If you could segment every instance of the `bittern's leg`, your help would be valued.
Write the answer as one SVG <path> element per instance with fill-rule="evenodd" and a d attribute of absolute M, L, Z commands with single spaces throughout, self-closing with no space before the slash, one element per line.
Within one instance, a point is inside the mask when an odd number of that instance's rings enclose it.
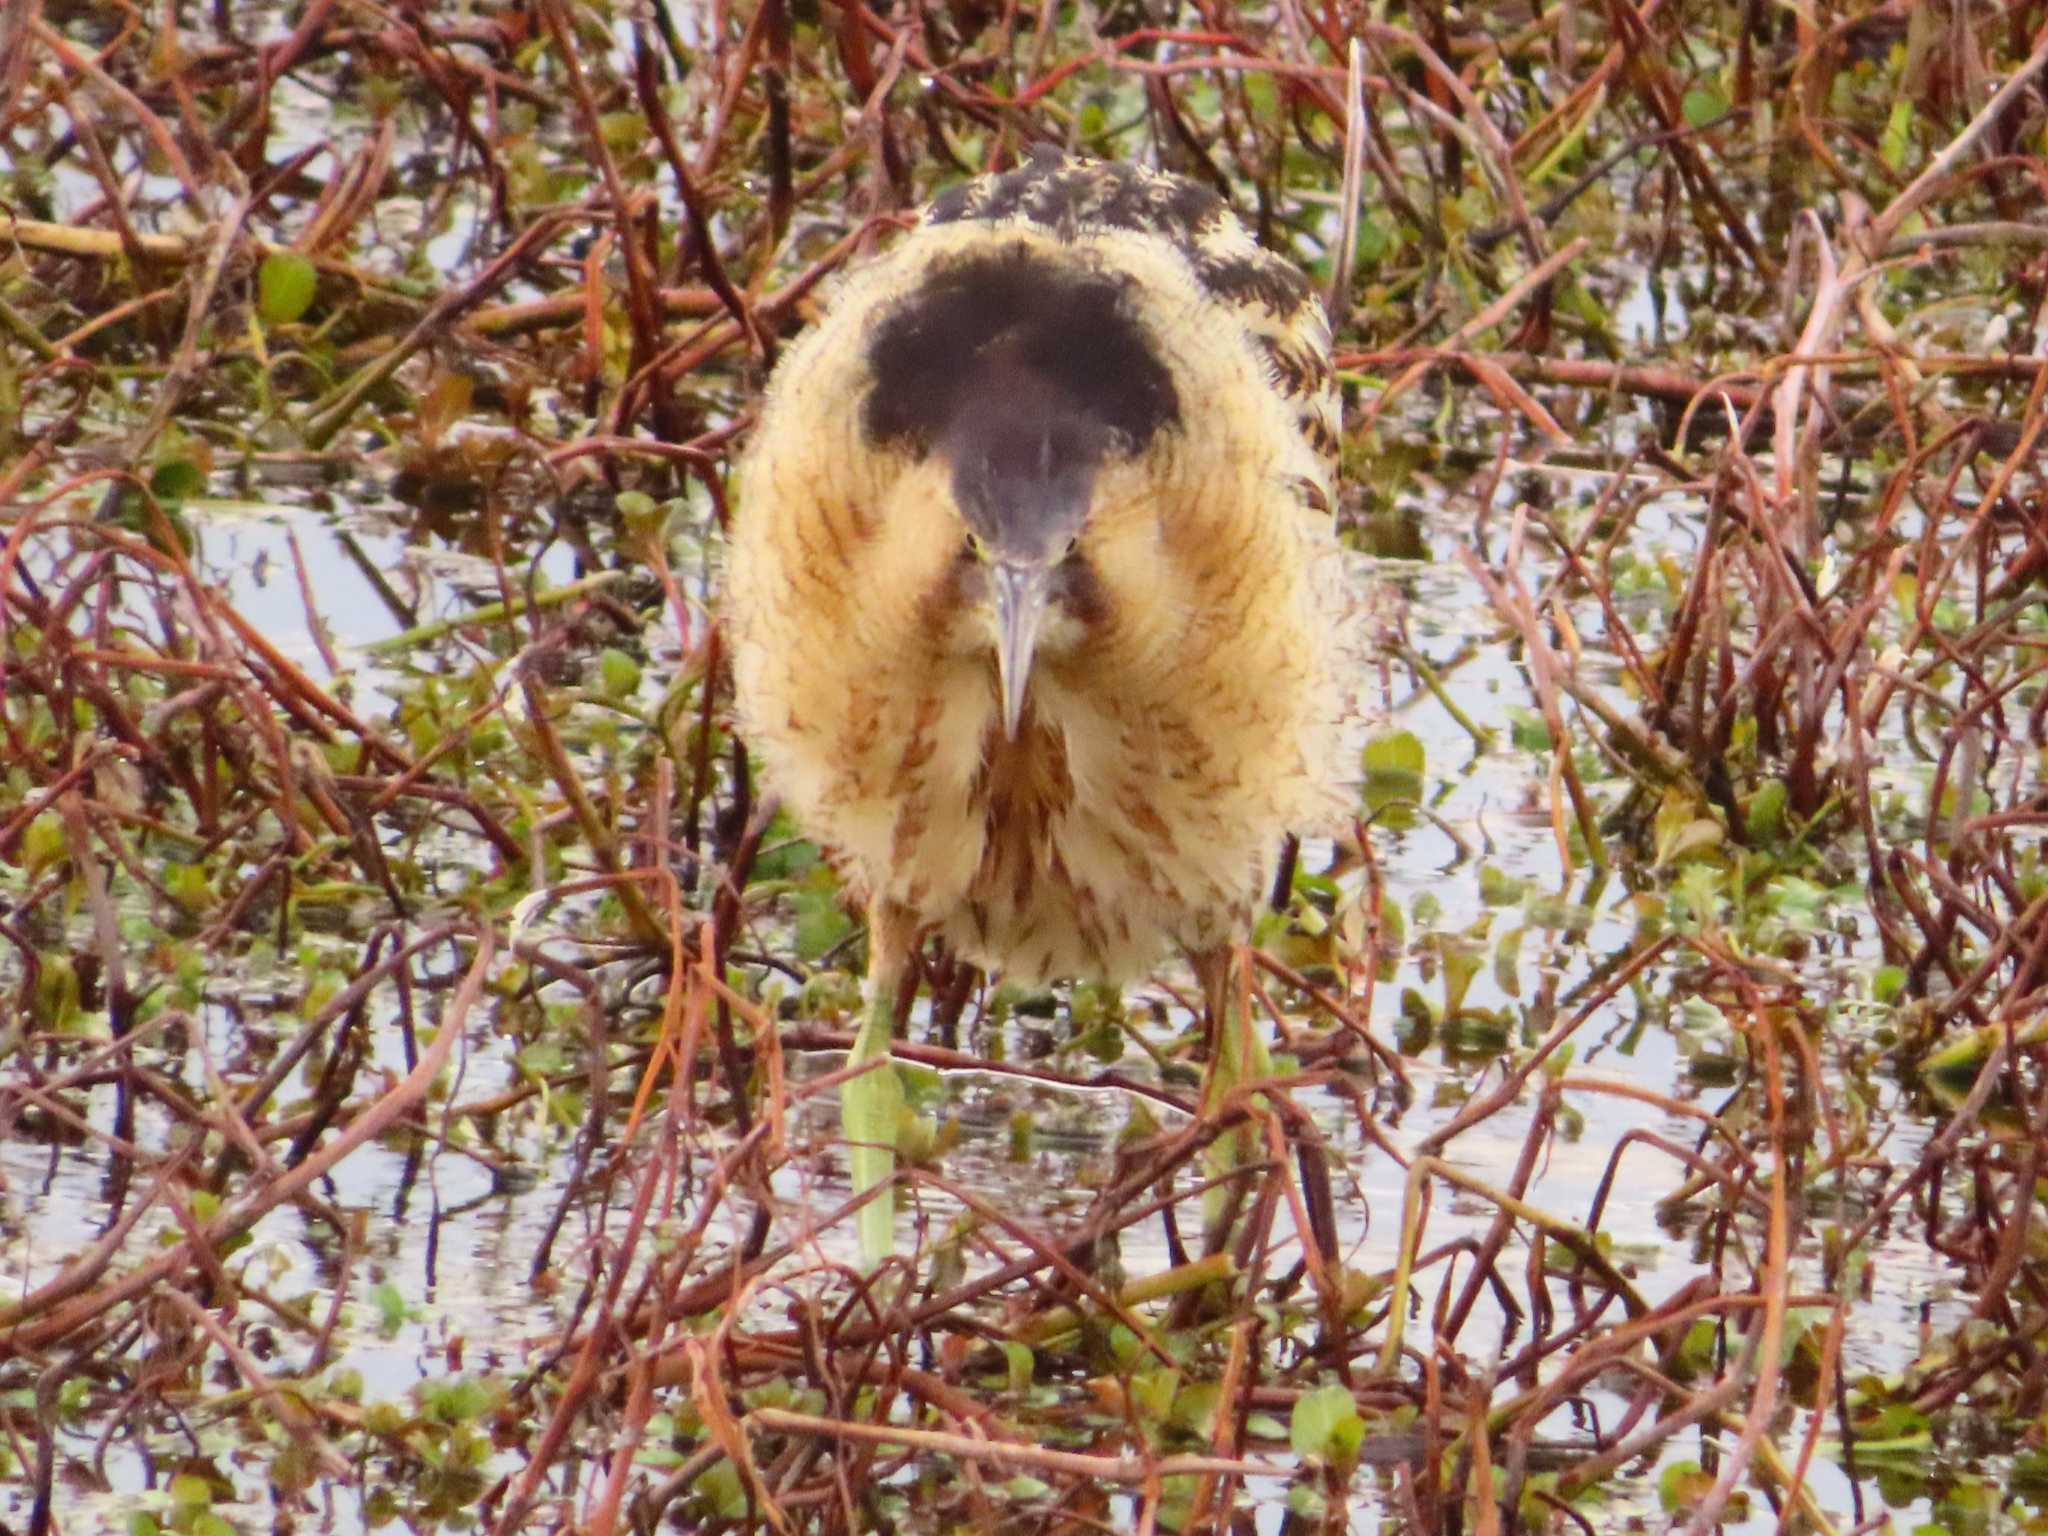
<path fill-rule="evenodd" d="M 1270 1053 L 1252 1024 L 1248 1008 L 1237 1008 L 1236 966 L 1237 952 L 1235 946 L 1220 946 L 1190 954 L 1190 960 L 1203 995 L 1215 1066 L 1209 1077 L 1213 1086 L 1220 1072 L 1226 1079 L 1221 1090 L 1226 1093 L 1239 1082 L 1271 1075 Z"/>
<path fill-rule="evenodd" d="M 848 1066 L 880 1059 L 884 1064 L 848 1080 L 841 1089 L 843 1129 L 849 1143 L 849 1166 L 852 1189 L 856 1194 L 887 1184 L 894 1176 L 896 1143 L 904 1100 L 900 1081 L 888 1061 L 895 1022 L 907 988 L 913 987 L 917 923 L 909 910 L 882 898 L 870 903 L 868 987 L 863 1019 Z M 859 1213 L 858 1226 L 863 1262 L 872 1269 L 893 1253 L 893 1192 L 883 1188 Z"/>
<path fill-rule="evenodd" d="M 1201 1103 L 1204 1114 L 1216 1113 L 1239 1085 L 1271 1076 L 1270 1053 L 1254 1026 L 1248 1006 L 1237 1006 L 1236 951 L 1233 946 L 1219 946 L 1189 955 L 1203 995 L 1211 1050 Z M 1259 1156 L 1259 1139 L 1256 1127 L 1246 1124 L 1212 1142 L 1206 1161 L 1209 1174 L 1215 1178 Z M 1211 1252 L 1222 1246 L 1225 1218 L 1233 1203 L 1228 1186 L 1217 1186 L 1204 1201 Z"/>

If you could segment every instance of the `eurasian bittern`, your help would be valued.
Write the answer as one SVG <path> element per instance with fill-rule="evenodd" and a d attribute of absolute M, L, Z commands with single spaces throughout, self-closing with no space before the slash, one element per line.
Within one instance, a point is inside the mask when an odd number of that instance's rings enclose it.
<path fill-rule="evenodd" d="M 1243 934 L 1287 834 L 1329 825 L 1342 807 L 1345 597 L 1331 514 L 1336 404 L 1324 313 L 1298 269 L 1256 245 L 1214 192 L 1175 176 L 1039 152 L 1021 169 L 956 186 L 933 202 L 915 232 L 853 275 L 776 370 L 741 470 L 727 607 L 741 725 L 771 787 L 867 900 L 870 996 L 856 1056 L 883 1054 L 922 935 L 935 932 L 956 955 L 1023 980 L 1139 975 L 1175 946 L 1190 956 L 1219 1021 L 1232 941 Z M 849 1132 L 857 1188 L 889 1177 L 893 1115 L 872 1105 Z M 863 1241 L 888 1230 L 886 1194 Z"/>

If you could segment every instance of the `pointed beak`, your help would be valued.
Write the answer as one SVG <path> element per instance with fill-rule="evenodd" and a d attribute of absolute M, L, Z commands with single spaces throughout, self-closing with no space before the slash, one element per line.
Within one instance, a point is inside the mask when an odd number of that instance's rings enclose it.
<path fill-rule="evenodd" d="M 1005 737 L 1016 738 L 1028 687 L 1035 649 L 1046 608 L 1050 568 L 1043 565 L 998 560 L 989 568 L 996 617 L 998 673 Z"/>

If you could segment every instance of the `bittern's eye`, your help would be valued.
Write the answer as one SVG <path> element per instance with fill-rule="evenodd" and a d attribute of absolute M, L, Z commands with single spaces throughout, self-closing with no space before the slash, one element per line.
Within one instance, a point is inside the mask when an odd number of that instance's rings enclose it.
<path fill-rule="evenodd" d="M 1063 560 L 1072 561 L 1078 557 L 1079 549 L 1079 537 L 1074 537 L 1069 540 L 1063 553 Z"/>
<path fill-rule="evenodd" d="M 964 539 L 960 552 L 960 558 L 978 560 L 983 558 L 982 542 L 977 535 L 970 533 Z"/>

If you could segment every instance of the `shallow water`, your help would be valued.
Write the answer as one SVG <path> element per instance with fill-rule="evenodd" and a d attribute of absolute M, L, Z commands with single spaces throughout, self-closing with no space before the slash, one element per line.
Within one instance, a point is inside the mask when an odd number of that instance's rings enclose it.
<path fill-rule="evenodd" d="M 375 1145 L 344 1162 L 318 1193 L 339 1212 L 362 1212 L 366 1247 L 348 1273 L 351 1305 L 328 1369 L 360 1373 L 364 1402 L 405 1403 L 420 1386 L 466 1371 L 519 1372 L 567 1321 L 576 1283 L 535 1286 L 528 1273 L 569 1176 L 570 1131 L 545 1125 L 529 1103 L 495 1137 L 524 1172 L 508 1184 L 454 1150 L 410 1154 Z M 1425 894 L 1442 904 L 1435 931 L 1454 935 L 1492 912 L 1495 932 L 1529 919 L 1515 907 L 1488 908 L 1474 878 L 1478 862 L 1572 902 L 1592 901 L 1567 930 L 1529 922 L 1511 994 L 1491 966 L 1481 967 L 1467 1002 L 1514 1021 L 1538 988 L 1562 998 L 1628 944 L 1637 924 L 1625 882 L 1564 873 L 1532 756 L 1501 739 L 1483 756 L 1434 700 L 1421 693 L 1400 701 L 1389 720 L 1421 737 L 1431 766 L 1432 815 L 1374 838 L 1387 901 L 1409 909 Z M 284 503 L 193 508 L 208 573 L 294 662 L 321 669 L 289 551 L 296 535 L 323 622 L 364 699 L 402 686 L 362 649 L 401 628 L 325 520 Z M 1106 1169 L 1129 1106 L 1116 1090 L 1069 1091 L 963 1070 L 944 1074 L 947 1107 L 962 1127 L 944 1172 L 1001 1208 L 1052 1219 L 1081 1209 Z M 7 1190 L 6 1284 L 18 1294 L 41 1282 L 99 1235 L 106 1218 L 107 1155 L 91 1143 L 43 1147 L 18 1138 L 0 1145 L 0 1188 Z M 1575 1072 L 1636 1083 L 1713 1110 L 1728 1092 L 1688 1070 L 1698 1049 L 1726 1050 L 1684 1023 L 1682 978 L 1663 966 L 1590 1019 L 1578 1033 Z M 1873 1296 L 1851 1313 L 1843 1360 L 1850 1373 L 1892 1374 L 1912 1361 L 1921 1325 L 1967 1309 L 1918 1241 L 1901 1236 L 1873 1252 Z M 1397 1257 L 1404 1174 L 1363 1135 L 1348 1097 L 1310 1089 L 1301 1094 L 1334 1152 L 1344 1264 L 1365 1272 L 1389 1270 Z M 1683 1175 L 1678 1162 L 1640 1145 L 1629 1151 L 1601 1222 L 1647 1300 L 1664 1300 L 1698 1274 L 1701 1260 L 1658 1203 Z M 1616 1096 L 1571 1094 L 1577 1125 L 1548 1148 L 1527 1198 L 1566 1220 L 1582 1221 L 1619 1137 L 1641 1127 L 1689 1145 L 1699 1126 Z M 235 1264 L 268 1294 L 328 1304 L 343 1259 L 333 1231 L 290 1208 L 266 1217 Z M 1412 1149 L 1497 1076 L 1501 1057 L 1431 1046 L 1406 1059 L 1416 1096 L 1406 1109 L 1366 1085 L 1393 1143 Z M 461 612 L 460 588 L 494 592 L 487 568 L 351 516 L 356 544 L 417 601 L 421 618 Z M 1412 642 L 1431 653 L 1471 641 L 1484 598 L 1453 564 L 1385 565 L 1361 574 L 1399 589 Z M 793 1130 L 816 1148 L 782 1167 L 773 1186 L 785 1212 L 827 1213 L 846 1193 L 830 1105 L 813 1099 Z M 64 1481 L 59 1514 L 77 1522 L 156 1503 L 141 1446 L 118 1433 L 97 1457 L 105 1489 Z M 207 1010 L 209 1054 L 218 1060 L 296 1029 L 295 1011 L 262 1018 L 260 979 L 218 977 L 221 1006 Z M 1529 696 L 1525 675 L 1505 646 L 1485 640 L 1447 682 L 1465 709 L 1482 720 Z M 1517 1160 L 1533 1099 L 1456 1139 L 1445 1155 L 1478 1178 L 1498 1183 Z M 487 1010 L 474 1019 L 452 1099 L 477 1100 L 519 1078 Z M 1439 1184 L 1429 1230 L 1432 1244 L 1486 1232 L 1493 1207 Z M 623 1213 L 574 1205 L 554 1248 L 558 1267 L 617 1230 Z M 1609 1484 L 1605 1520 L 1629 1503 L 1651 1512 L 1660 1465 L 1699 1449 L 1685 1436 L 1657 1462 Z M 1908 1163 L 1929 1131 L 1887 1090 L 1871 1113 L 1897 1130 L 1887 1155 Z M 1138 1277 L 1170 1263 L 1156 1220 L 1121 1240 L 1122 1271 Z M 1601 1390 L 1554 1414 L 1545 1436 L 1576 1441 L 1585 1408 L 1611 1421 L 1625 1400 Z M 1005 1026 L 1003 1055 L 1016 1060 L 1055 1047 L 1057 1019 Z M 1459 1343 L 1469 1355 L 1518 1334 L 1489 1298 Z M 376 1066 L 398 1075 L 405 1069 L 387 995 L 369 1030 Z M 943 1233 L 956 1208 L 927 1189 L 903 1218 L 905 1232 Z M 1360 1472 L 1351 1528 L 1382 1529 L 1383 1474 Z M 1850 1509 L 1846 1477 L 1824 1456 L 1811 1471 L 1816 1497 L 1839 1515 Z M 1390 1039 L 1398 985 L 1432 986 L 1409 965 L 1380 993 L 1375 1028 Z M 1871 956 L 1858 942 L 1814 972 L 1846 987 Z M 1190 1022 L 1159 992 L 1156 1021 L 1143 1025 L 1163 1048 Z M 358 1495 L 344 1495 L 323 1518 L 334 1531 L 363 1530 Z M 856 1259 L 849 1229 L 820 1235 L 809 1259 Z M 201 1053 L 188 1050 L 158 1064 L 203 1093 Z M 171 1128 L 145 1105 L 134 1130 L 143 1147 L 163 1146 Z M 110 1086 L 89 1096 L 96 1125 L 111 1129 L 116 1096 Z M 1418 1277 L 1420 1317 L 1430 1317 L 1442 1269 Z M 129 1244 L 139 1258 L 168 1222 L 152 1216 Z M 1034 1123 L 1029 1152 L 1016 1154 L 1010 1124 L 1021 1113 Z M 1761 1504 L 1727 1529 L 1763 1532 L 1774 1522 Z M 106 1427 L 81 1425 L 66 1451 L 79 1456 Z M 1142 1053 L 1128 1049 L 1116 1070 L 1149 1076 Z M 832 1066 L 830 1057 L 797 1059 L 798 1080 Z M 293 1346 L 282 1333 L 278 1375 L 294 1375 Z M 1796 1449 L 1804 1415 L 1794 1415 L 1778 1442 Z M 21 1518 L 20 1486 L 0 1496 L 11 1520 Z M 554 918 L 548 938 L 574 943 L 574 925 Z M 739 1240 L 737 1207 L 713 1242 Z M 1818 1282 L 1818 1254 L 1801 1252 L 1798 1267 Z M 1916 1524 L 1932 1507 L 1923 1501 L 1896 1512 Z M 381 1285 L 395 1300 L 380 1314 L 369 1293 Z M 1278 1493 L 1258 1526 L 1278 1530 Z M 1088 1066 L 1056 1049 L 1045 1065 Z M 560 555 L 548 571 L 558 581 L 574 574 Z M 1126 1000 L 1142 1016 L 1147 988 Z M 515 1469 L 502 1455 L 487 1476 Z M 1432 526 L 1433 542 L 1461 536 Z"/>

